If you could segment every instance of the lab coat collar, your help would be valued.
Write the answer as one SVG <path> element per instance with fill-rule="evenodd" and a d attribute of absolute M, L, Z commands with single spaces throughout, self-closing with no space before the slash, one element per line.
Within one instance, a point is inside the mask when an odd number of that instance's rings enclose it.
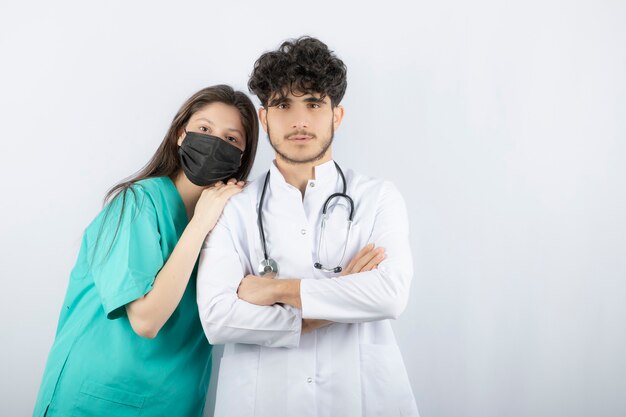
<path fill-rule="evenodd" d="M 338 173 L 333 160 L 331 160 L 322 164 L 315 166 L 314 171 L 314 179 L 309 180 L 309 183 L 314 182 L 319 186 L 330 186 L 335 187 L 338 179 Z M 284 177 L 276 165 L 275 159 L 271 164 L 270 169 L 270 186 L 273 188 L 296 188 L 287 183 Z"/>

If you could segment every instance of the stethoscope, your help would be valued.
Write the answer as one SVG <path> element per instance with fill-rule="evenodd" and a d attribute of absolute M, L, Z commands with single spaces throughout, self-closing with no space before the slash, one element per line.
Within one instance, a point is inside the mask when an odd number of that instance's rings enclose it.
<path fill-rule="evenodd" d="M 315 268 L 328 273 L 338 273 L 342 271 L 341 263 L 342 265 L 350 238 L 354 211 L 354 204 L 352 198 L 346 194 L 346 182 L 344 174 L 338 164 L 334 162 L 336 168 L 342 180 L 343 186 L 343 191 L 330 195 L 323 204 L 321 229 L 316 253 L 317 261 L 313 263 Z M 323 266 L 320 259 L 320 251 L 325 232 L 326 221 L 329 216 L 327 213 L 329 202 L 336 198 L 343 198 L 348 201 L 350 208 L 348 219 L 348 229 L 346 234 L 346 238 L 341 257 L 338 266 L 330 268 Z M 257 273 L 261 276 L 268 274 L 278 274 L 279 267 L 276 261 L 268 256 L 262 216 L 263 204 L 270 177 L 270 171 L 268 171 L 265 178 L 259 202 L 258 215 L 258 224 L 264 255 L 264 259 L 260 262 Z"/>

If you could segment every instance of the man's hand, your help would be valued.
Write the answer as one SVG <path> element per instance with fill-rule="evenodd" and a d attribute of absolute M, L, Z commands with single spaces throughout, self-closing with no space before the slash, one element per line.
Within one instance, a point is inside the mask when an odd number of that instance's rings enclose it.
<path fill-rule="evenodd" d="M 250 303 L 262 306 L 270 306 L 277 303 L 289 304 L 297 308 L 301 308 L 300 290 L 300 279 L 274 279 L 252 275 L 248 275 L 242 279 L 237 292 L 239 298 Z"/>
<path fill-rule="evenodd" d="M 369 271 L 377 268 L 378 264 L 384 260 L 385 256 L 384 248 L 381 247 L 375 248 L 375 244 L 371 243 L 365 246 L 350 262 L 347 267 L 342 270 L 340 276 L 343 276 L 356 273 Z"/>
<path fill-rule="evenodd" d="M 320 328 L 325 327 L 333 323 L 334 322 L 326 320 L 320 319 L 302 319 L 302 326 L 301 333 L 303 334 L 311 332 Z"/>
<path fill-rule="evenodd" d="M 344 276 L 356 273 L 369 271 L 375 269 L 378 265 L 385 258 L 384 248 L 375 248 L 375 244 L 368 244 L 353 258 L 346 268 L 345 267 L 339 276 Z M 302 319 L 302 333 L 308 333 L 317 329 L 328 326 L 333 323 L 332 321 L 317 319 Z"/>
<path fill-rule="evenodd" d="M 242 279 L 237 292 L 239 298 L 250 303 L 263 306 L 269 306 L 276 303 L 274 287 L 273 285 L 274 281 L 272 278 L 263 277 L 252 275 L 248 275 Z"/>

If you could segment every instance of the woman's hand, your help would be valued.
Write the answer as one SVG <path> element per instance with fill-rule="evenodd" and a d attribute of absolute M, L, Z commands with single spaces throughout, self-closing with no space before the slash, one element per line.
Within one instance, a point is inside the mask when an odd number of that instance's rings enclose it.
<path fill-rule="evenodd" d="M 147 338 L 154 338 L 175 310 L 181 300 L 191 275 L 203 242 L 207 234 L 215 225 L 228 199 L 243 189 L 244 182 L 232 179 L 226 184 L 220 182 L 204 190 L 196 204 L 193 217 L 178 241 L 172 253 L 157 275 L 152 288 L 147 294 L 127 304 L 126 309 L 131 326 L 138 335 Z"/>
<path fill-rule="evenodd" d="M 362 272 L 370 271 L 377 268 L 378 264 L 384 260 L 385 256 L 384 248 L 380 247 L 376 249 L 374 244 L 370 243 L 363 248 L 350 262 L 347 267 L 343 269 L 340 275 L 341 276 Z"/>
<path fill-rule="evenodd" d="M 237 183 L 236 179 L 231 179 L 225 184 L 220 180 L 212 186 L 205 189 L 196 204 L 193 217 L 190 223 L 193 223 L 207 233 L 213 229 L 219 218 L 228 200 L 234 195 L 242 191 L 245 184 L 242 180 Z"/>

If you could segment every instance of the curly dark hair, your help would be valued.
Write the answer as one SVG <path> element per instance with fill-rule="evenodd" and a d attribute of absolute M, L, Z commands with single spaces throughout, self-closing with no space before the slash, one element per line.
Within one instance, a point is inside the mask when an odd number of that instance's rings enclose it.
<path fill-rule="evenodd" d="M 258 96 L 264 107 L 276 105 L 285 99 L 287 94 L 296 92 L 300 94 L 320 93 L 322 97 L 330 96 L 332 108 L 340 103 L 345 93 L 347 85 L 347 69 L 344 63 L 320 40 L 307 36 L 296 39 L 287 40 L 275 51 L 266 52 L 255 62 L 253 71 L 247 86 L 251 92 Z M 268 103 L 271 97 L 273 102 Z"/>

